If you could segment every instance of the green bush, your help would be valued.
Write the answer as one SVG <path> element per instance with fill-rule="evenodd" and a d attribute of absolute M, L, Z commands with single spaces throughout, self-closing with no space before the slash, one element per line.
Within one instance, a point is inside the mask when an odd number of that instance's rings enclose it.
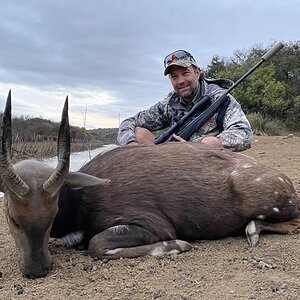
<path fill-rule="evenodd" d="M 295 131 L 300 131 L 300 96 L 298 96 L 293 99 L 293 107 L 290 108 L 285 114 L 285 124 L 290 130 Z"/>
<path fill-rule="evenodd" d="M 252 113 L 247 116 L 252 127 L 254 135 L 268 135 L 270 136 L 281 135 L 285 129 L 284 125 L 280 120 L 272 118 L 268 116 L 263 116 L 262 114 L 258 113 Z"/>

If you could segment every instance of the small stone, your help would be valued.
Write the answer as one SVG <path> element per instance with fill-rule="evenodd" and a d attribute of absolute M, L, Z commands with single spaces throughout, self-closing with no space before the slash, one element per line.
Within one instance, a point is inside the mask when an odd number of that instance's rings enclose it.
<path fill-rule="evenodd" d="M 14 288 L 16 289 L 18 295 L 23 294 L 24 290 L 22 286 L 19 284 L 14 284 Z"/>
<path fill-rule="evenodd" d="M 93 270 L 93 266 L 88 264 L 87 264 L 83 266 L 83 270 L 87 272 L 91 272 Z"/>
<path fill-rule="evenodd" d="M 127 264 L 131 267 L 135 267 L 136 264 L 135 261 L 131 260 L 133 261 L 131 261 Z"/>
<path fill-rule="evenodd" d="M 284 283 L 281 287 L 281 289 L 288 289 L 288 287 L 287 283 Z"/>

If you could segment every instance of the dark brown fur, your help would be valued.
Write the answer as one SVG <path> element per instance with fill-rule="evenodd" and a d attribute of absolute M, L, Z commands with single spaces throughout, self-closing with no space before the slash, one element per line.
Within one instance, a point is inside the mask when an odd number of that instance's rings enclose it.
<path fill-rule="evenodd" d="M 283 222 L 297 219 L 299 215 L 299 199 L 290 179 L 283 174 L 259 163 L 250 157 L 227 150 L 211 148 L 200 143 L 170 143 L 157 146 L 130 146 L 118 148 L 95 158 L 83 167 L 80 171 L 101 178 L 110 178 L 110 185 L 89 187 L 82 190 L 80 206 L 85 217 L 83 229 L 86 243 L 90 241 L 89 248 L 90 254 L 95 257 L 116 258 L 123 256 L 134 257 L 135 247 L 165 241 L 178 239 L 188 241 L 199 239 L 214 239 L 241 234 L 251 220 L 263 219 L 264 223 Z M 128 230 L 114 231 L 109 228 L 128 224 Z M 107 251 L 116 248 L 123 248 L 115 255 L 109 255 Z M 128 255 L 129 247 L 133 250 Z M 152 252 L 147 248 L 146 253 Z M 279 232 L 278 227 L 273 230 Z"/>

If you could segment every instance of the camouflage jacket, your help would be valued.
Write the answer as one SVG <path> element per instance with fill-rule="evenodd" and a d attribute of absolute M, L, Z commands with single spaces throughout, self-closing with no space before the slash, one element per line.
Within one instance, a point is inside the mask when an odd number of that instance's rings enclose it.
<path fill-rule="evenodd" d="M 134 132 L 136 127 L 142 127 L 151 131 L 151 132 L 164 129 L 172 125 L 180 119 L 191 109 L 182 99 L 177 93 L 171 91 L 165 99 L 157 103 L 148 109 L 137 113 L 135 116 L 125 119 L 120 125 L 118 133 L 118 140 L 119 144 L 124 145 L 136 140 Z M 217 125 L 218 112 L 210 119 L 196 132 L 191 136 L 190 141 L 196 142 L 200 141 L 206 136 L 214 136 L 218 137 L 224 147 L 232 148 L 237 151 L 242 151 L 250 148 L 253 136 L 250 124 L 240 106 L 233 96 L 229 95 L 230 101 L 225 113 L 223 121 L 223 129 L 221 133 Z M 212 95 L 214 101 L 233 83 L 228 80 L 214 80 L 204 79 L 200 81 L 200 95 Z"/>

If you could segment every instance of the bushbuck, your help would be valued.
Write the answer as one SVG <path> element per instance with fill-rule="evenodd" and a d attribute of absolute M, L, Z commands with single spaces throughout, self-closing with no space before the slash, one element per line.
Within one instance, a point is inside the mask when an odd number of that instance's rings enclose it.
<path fill-rule="evenodd" d="M 22 161 L 12 166 L 10 158 L 11 138 L 11 97 L 9 93 L 3 121 L 0 160 L 0 185 L 4 195 L 4 208 L 11 233 L 15 240 L 20 260 L 20 271 L 29 278 L 45 276 L 52 265 L 47 245 L 49 237 L 62 238 L 70 242 L 87 248 L 92 258 L 116 259 L 121 257 L 132 258 L 148 254 L 156 256 L 186 251 L 192 248 L 190 242 L 203 239 L 216 239 L 239 235 L 245 232 L 250 246 L 256 246 L 259 242 L 260 231 L 283 233 L 294 233 L 299 227 L 299 199 L 291 181 L 287 176 L 245 155 L 228 150 L 210 147 L 201 143 L 183 142 L 166 143 L 152 146 L 122 146 L 98 155 L 76 172 L 69 172 L 70 141 L 67 100 L 64 106 L 58 141 L 58 166 L 54 169 L 40 162 L 32 160 Z"/>

